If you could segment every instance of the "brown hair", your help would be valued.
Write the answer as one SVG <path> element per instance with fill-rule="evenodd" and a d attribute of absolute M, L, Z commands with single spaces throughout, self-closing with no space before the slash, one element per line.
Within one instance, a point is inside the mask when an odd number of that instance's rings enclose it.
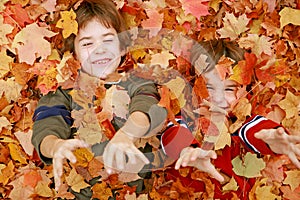
<path fill-rule="evenodd" d="M 73 8 L 76 14 L 76 20 L 78 24 L 78 29 L 84 28 L 87 24 L 87 23 L 93 19 L 96 19 L 107 28 L 114 28 L 118 34 L 120 42 L 120 47 L 123 51 L 126 47 L 130 45 L 130 37 L 127 31 L 124 20 L 120 13 L 117 9 L 115 4 L 110 0 L 83 0 L 77 8 Z M 64 45 L 63 52 L 68 51 L 74 52 L 74 40 L 76 36 L 73 34 L 68 38 L 64 41 Z"/>
<path fill-rule="evenodd" d="M 202 54 L 208 56 L 207 60 L 205 61 L 209 63 L 209 64 L 206 69 L 204 69 L 203 73 L 209 72 L 209 71 L 213 70 L 215 66 L 223 55 L 232 59 L 236 62 L 237 62 L 244 59 L 244 54 L 245 50 L 239 47 L 237 43 L 233 42 L 228 42 L 221 39 L 217 40 L 215 40 L 202 42 L 194 44 L 191 50 L 191 63 L 194 69 L 195 63 L 197 60 Z"/>

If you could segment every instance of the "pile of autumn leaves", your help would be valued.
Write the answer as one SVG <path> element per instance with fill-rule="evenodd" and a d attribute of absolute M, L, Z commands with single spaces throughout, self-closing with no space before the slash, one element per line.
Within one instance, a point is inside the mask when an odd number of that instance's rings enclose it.
<path fill-rule="evenodd" d="M 244 86 L 237 92 L 241 102 L 235 106 L 234 113 L 238 120 L 221 135 L 223 143 L 216 143 L 215 149 L 221 151 L 225 145 L 230 145 L 229 135 L 241 125 L 250 113 L 262 115 L 281 123 L 293 134 L 299 134 L 300 121 L 297 108 L 300 102 L 299 67 L 300 52 L 298 46 L 300 42 L 298 34 L 300 22 L 297 18 L 300 14 L 299 5 L 291 1 L 277 2 L 263 1 L 248 1 L 238 2 L 224 1 L 186 0 L 166 1 L 114 1 L 136 36 L 135 45 L 130 51 L 134 60 L 144 64 L 157 64 L 174 68 L 187 80 L 196 80 L 191 85 L 197 100 L 203 99 L 205 95 L 205 85 L 200 76 L 192 77 L 189 73 L 191 65 L 188 61 L 191 42 L 224 38 L 237 42 L 241 47 L 251 51 L 237 66 L 232 66 L 229 60 L 224 59 L 217 66 L 220 72 Z M 208 198 L 213 196 L 213 189 L 204 193 L 193 193 L 191 189 L 184 187 L 180 181 L 165 183 L 163 171 L 157 171 L 155 176 L 145 182 L 147 194 L 138 195 L 134 193 L 135 189 L 124 184 L 117 175 L 107 176 L 103 173 L 103 165 L 87 149 L 79 149 L 75 153 L 79 161 L 73 165 L 65 164 L 64 184 L 58 192 L 54 191 L 51 166 L 46 166 L 41 163 L 34 152 L 30 140 L 32 133 L 32 116 L 40 95 L 53 91 L 59 86 L 66 88 L 72 87 L 77 76 L 78 63 L 68 51 L 61 57 L 59 53 L 63 39 L 77 33 L 76 16 L 72 9 L 66 9 L 72 1 L 63 0 L 33 1 L 5 0 L 0 3 L 0 119 L 0 190 L 3 198 L 20 199 L 49 199 L 57 197 L 73 199 L 73 195 L 66 190 L 70 187 L 77 192 L 88 186 L 87 181 L 99 176 L 106 177 L 92 187 L 93 197 L 106 200 L 117 191 L 119 199 L 147 199 Z M 281 199 L 299 199 L 300 183 L 300 171 L 295 169 L 286 157 L 267 158 L 259 159 L 247 154 L 243 161 L 257 164 L 255 169 L 241 163 L 238 159 L 233 162 L 235 172 L 247 177 L 257 176 L 257 181 L 250 193 L 250 199 Z M 238 189 L 235 182 L 231 181 L 223 187 L 224 192 Z M 184 79 L 174 78 L 174 82 L 168 82 L 162 78 L 160 82 L 167 82 L 166 86 L 180 85 Z M 153 76 L 159 79 L 158 70 L 144 72 L 145 77 Z M 193 104 L 188 96 L 183 96 L 178 103 L 180 107 L 183 101 Z M 196 171 L 193 178 L 206 180 L 204 175 Z M 179 94 L 182 90 L 175 87 L 172 92 Z M 184 176 L 187 169 L 183 169 L 179 172 Z M 166 70 L 159 73 L 168 77 Z M 202 68 L 196 68 L 196 73 L 201 72 Z M 209 186 L 211 182 L 205 182 Z"/>

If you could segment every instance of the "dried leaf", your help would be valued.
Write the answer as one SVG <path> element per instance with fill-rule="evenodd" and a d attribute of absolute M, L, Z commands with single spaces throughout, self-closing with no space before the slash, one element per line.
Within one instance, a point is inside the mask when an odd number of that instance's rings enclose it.
<path fill-rule="evenodd" d="M 35 62 L 36 58 L 41 57 L 42 59 L 46 59 L 51 53 L 51 45 L 45 38 L 44 40 L 45 37 L 50 38 L 56 35 L 57 34 L 53 32 L 48 30 L 47 27 L 40 27 L 35 23 L 33 23 L 28 25 L 19 32 L 15 37 L 12 44 L 12 48 L 16 48 L 18 50 L 19 58 L 19 62 L 24 62 L 30 65 L 31 65 Z"/>
<path fill-rule="evenodd" d="M 72 33 L 76 35 L 77 35 L 78 29 L 78 24 L 76 20 L 76 15 L 72 8 L 70 11 L 62 11 L 60 12 L 61 18 L 56 24 L 56 27 L 63 29 L 62 33 L 64 38 L 68 38 Z"/>
<path fill-rule="evenodd" d="M 249 152 L 244 156 L 243 160 L 238 156 L 236 157 L 232 160 L 233 170 L 237 175 L 243 176 L 249 178 L 257 177 L 261 176 L 261 170 L 265 168 L 266 164 L 265 163 L 262 159 L 257 158 L 256 154 L 254 154 Z"/>
<path fill-rule="evenodd" d="M 85 182 L 83 177 L 81 175 L 77 174 L 76 170 L 74 169 L 72 169 L 70 173 L 66 178 L 66 181 L 67 183 L 74 191 L 79 193 L 81 189 L 83 189 L 89 186 L 91 186 Z"/>

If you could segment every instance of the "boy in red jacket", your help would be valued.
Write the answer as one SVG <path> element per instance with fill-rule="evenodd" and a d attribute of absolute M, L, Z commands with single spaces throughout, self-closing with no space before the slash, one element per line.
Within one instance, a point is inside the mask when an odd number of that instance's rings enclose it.
<path fill-rule="evenodd" d="M 300 156 L 300 148 L 297 146 L 300 142 L 300 137 L 291 135 L 279 124 L 262 116 L 255 115 L 249 118 L 237 132 L 231 135 L 231 145 L 224 148 L 219 156 L 212 152 L 203 150 L 203 145 L 200 149 L 201 144 L 195 140 L 192 134 L 183 122 L 181 129 L 175 126 L 168 129 L 162 136 L 162 144 L 164 152 L 169 156 L 177 160 L 175 165 L 175 169 L 168 169 L 166 179 L 175 181 L 179 177 L 184 185 L 194 188 L 196 192 L 205 192 L 205 183 L 201 181 L 196 181 L 189 176 L 185 177 L 180 176 L 178 169 L 182 167 L 190 166 L 195 167 L 202 171 L 209 173 L 214 179 L 210 179 L 214 184 L 214 199 L 230 199 L 236 196 L 240 199 L 249 199 L 248 195 L 255 182 L 255 178 L 247 178 L 236 174 L 233 170 L 232 161 L 235 157 L 244 155 L 248 152 L 252 152 L 260 155 L 268 155 L 285 154 L 297 168 L 300 168 L 300 163 L 297 156 Z M 233 43 L 227 43 L 220 40 L 213 43 L 204 43 L 200 45 L 196 45 L 192 52 L 192 62 L 194 66 L 200 63 L 204 63 L 198 61 L 201 54 L 207 55 L 207 60 L 209 64 L 202 74 L 204 76 L 209 94 L 209 102 L 213 105 L 220 109 L 215 109 L 210 112 L 210 119 L 226 119 L 224 113 L 230 113 L 231 106 L 236 100 L 237 83 L 231 80 L 222 80 L 219 75 L 215 67 L 215 63 L 224 55 L 236 61 L 242 60 L 244 52 Z M 223 185 L 219 183 L 224 181 L 224 176 L 233 177 L 239 187 L 237 191 L 222 192 Z M 211 161 L 211 158 L 215 159 L 213 165 Z M 217 170 L 215 169 L 220 169 L 220 174 Z M 227 112 L 219 112 L 221 110 Z M 194 145 L 198 147 L 191 147 Z"/>

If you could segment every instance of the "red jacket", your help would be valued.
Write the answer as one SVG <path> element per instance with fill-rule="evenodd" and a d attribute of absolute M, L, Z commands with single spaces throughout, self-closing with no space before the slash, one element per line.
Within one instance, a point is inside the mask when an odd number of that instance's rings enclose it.
<path fill-rule="evenodd" d="M 261 140 L 254 137 L 255 133 L 262 129 L 271 129 L 279 127 L 279 124 L 258 115 L 249 118 L 243 126 L 239 129 L 237 133 L 232 135 L 232 139 L 231 146 L 226 146 L 222 151 L 222 155 L 218 156 L 213 162 L 216 168 L 221 170 L 219 171 L 235 179 L 239 187 L 237 191 L 232 191 L 224 193 L 222 191 L 223 186 L 216 180 L 212 178 L 211 179 L 215 187 L 214 194 L 214 198 L 227 199 L 231 199 L 234 192 L 240 199 L 249 199 L 248 194 L 255 182 L 255 178 L 248 178 L 236 175 L 233 170 L 231 161 L 237 156 L 245 153 L 246 151 L 264 155 L 274 155 L 274 154 L 267 144 Z M 193 139 L 191 131 L 186 130 L 181 132 L 179 131 L 172 131 L 168 131 L 163 133 L 161 142 L 165 153 L 175 159 L 179 158 L 179 154 L 183 148 L 198 142 Z M 186 177 L 180 176 L 179 172 L 173 168 L 166 170 L 166 179 L 175 181 L 179 177 L 182 184 L 187 187 L 191 187 L 195 189 L 195 192 L 205 191 L 205 183 L 191 178 L 190 174 Z M 180 130 L 184 128 L 176 128 Z M 244 148 L 240 148 L 242 144 Z"/>

